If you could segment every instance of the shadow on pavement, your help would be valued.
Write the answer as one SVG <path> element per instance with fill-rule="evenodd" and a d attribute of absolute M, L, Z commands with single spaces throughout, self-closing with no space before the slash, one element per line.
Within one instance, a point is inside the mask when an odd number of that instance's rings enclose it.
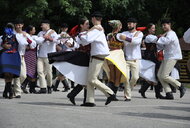
<path fill-rule="evenodd" d="M 174 110 L 181 111 L 190 112 L 190 107 L 178 107 L 174 106 L 176 107 L 168 106 L 160 106 L 159 109 L 166 110 Z"/>
<path fill-rule="evenodd" d="M 21 104 L 34 105 L 38 105 L 51 106 L 74 106 L 71 104 L 58 103 L 52 102 L 20 102 L 17 104 Z"/>
<path fill-rule="evenodd" d="M 190 119 L 190 117 L 177 116 L 173 115 L 158 113 L 142 113 L 128 112 L 121 112 L 123 113 L 119 113 L 119 115 L 123 115 L 136 117 L 140 117 L 153 118 L 168 119 L 185 120 L 189 121 Z"/>

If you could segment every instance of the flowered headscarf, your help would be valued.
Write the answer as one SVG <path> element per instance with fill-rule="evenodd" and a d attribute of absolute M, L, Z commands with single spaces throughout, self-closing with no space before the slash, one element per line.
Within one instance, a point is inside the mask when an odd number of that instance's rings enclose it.
<path fill-rule="evenodd" d="M 109 25 L 114 29 L 118 28 L 121 24 L 121 21 L 119 20 L 112 20 L 108 21 Z"/>

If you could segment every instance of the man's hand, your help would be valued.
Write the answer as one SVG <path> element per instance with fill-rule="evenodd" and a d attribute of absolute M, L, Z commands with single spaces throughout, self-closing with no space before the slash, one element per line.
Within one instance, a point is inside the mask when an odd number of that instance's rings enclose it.
<path fill-rule="evenodd" d="M 126 38 L 126 36 L 122 34 L 118 37 L 122 40 L 125 40 Z"/>
<path fill-rule="evenodd" d="M 13 46 L 10 44 L 4 44 L 1 46 L 5 49 L 9 49 Z"/>

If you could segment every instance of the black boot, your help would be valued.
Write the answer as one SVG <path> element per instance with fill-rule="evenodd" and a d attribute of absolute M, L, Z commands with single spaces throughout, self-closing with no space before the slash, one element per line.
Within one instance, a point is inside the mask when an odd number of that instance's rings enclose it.
<path fill-rule="evenodd" d="M 74 87 L 74 83 L 75 82 L 71 81 L 71 88 L 74 88 L 75 86 Z"/>
<path fill-rule="evenodd" d="M 86 102 L 87 93 L 87 89 L 85 87 L 84 89 L 84 95 L 83 104 L 87 103 Z"/>
<path fill-rule="evenodd" d="M 47 91 L 46 88 L 40 88 L 40 90 L 36 93 L 39 94 L 46 94 Z"/>
<path fill-rule="evenodd" d="M 150 90 L 153 90 L 153 85 L 151 85 L 150 88 Z"/>
<path fill-rule="evenodd" d="M 29 80 L 27 79 L 25 79 L 21 86 L 21 88 L 23 92 L 23 93 L 28 94 L 28 92 L 26 88 L 26 87 L 29 82 Z"/>
<path fill-rule="evenodd" d="M 167 94 L 166 92 L 166 96 L 165 99 L 172 100 L 174 99 L 173 93 L 172 92 L 168 92 Z"/>
<path fill-rule="evenodd" d="M 58 88 L 60 81 L 61 80 L 56 80 L 55 84 L 53 88 L 53 91 L 60 91 L 56 88 Z"/>
<path fill-rule="evenodd" d="M 176 93 L 176 88 L 173 86 L 169 84 L 170 87 L 172 91 L 172 93 Z"/>
<path fill-rule="evenodd" d="M 7 83 L 6 82 L 5 87 L 3 93 L 3 97 L 6 98 L 8 98 L 8 93 L 7 95 L 8 91 Z"/>
<path fill-rule="evenodd" d="M 29 85 L 30 89 L 29 87 L 29 92 L 32 93 L 36 94 L 37 93 L 35 89 L 36 85 L 36 82 L 30 82 Z"/>
<path fill-rule="evenodd" d="M 155 90 L 154 88 L 155 92 L 155 97 L 158 99 L 165 99 L 165 97 L 161 95 L 160 91 L 161 85 L 157 84 L 159 85 L 156 85 L 154 86 Z"/>
<path fill-rule="evenodd" d="M 181 85 L 179 88 L 180 93 L 180 97 L 181 99 L 184 95 L 186 91 L 186 87 L 185 89 L 184 85 Z"/>
<path fill-rule="evenodd" d="M 9 93 L 9 97 L 7 98 L 12 99 L 13 97 L 13 88 L 11 82 L 7 82 L 6 84 L 7 88 L 7 92 Z"/>
<path fill-rule="evenodd" d="M 69 84 L 68 83 L 66 79 L 62 81 L 62 82 L 64 86 L 64 88 L 63 92 L 68 92 L 66 91 L 70 90 Z"/>
<path fill-rule="evenodd" d="M 143 98 L 147 98 L 145 94 L 145 93 L 149 87 L 150 86 L 145 80 L 141 86 L 141 90 L 140 88 L 139 93 L 141 93 L 141 95 Z"/>
<path fill-rule="evenodd" d="M 49 87 L 48 85 L 47 90 L 48 94 L 51 94 L 52 92 L 50 85 Z"/>
<path fill-rule="evenodd" d="M 114 101 L 115 97 L 116 97 L 115 94 L 111 95 L 112 94 L 108 94 L 110 95 L 107 99 L 105 103 L 105 105 L 107 105 L 113 101 Z"/>
<path fill-rule="evenodd" d="M 108 85 L 109 88 L 115 93 L 115 97 L 113 101 L 118 101 L 117 97 L 116 99 L 116 94 L 118 89 L 119 88 L 115 86 L 113 82 L 109 82 Z"/>
<path fill-rule="evenodd" d="M 83 86 L 78 84 L 77 86 L 73 88 L 73 89 L 70 93 L 69 92 L 67 96 L 73 105 L 76 105 L 75 101 L 75 97 L 80 93 L 83 88 Z"/>

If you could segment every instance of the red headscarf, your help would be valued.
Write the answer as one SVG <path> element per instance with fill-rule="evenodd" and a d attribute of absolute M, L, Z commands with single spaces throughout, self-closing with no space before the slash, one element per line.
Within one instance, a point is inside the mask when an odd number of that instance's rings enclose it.
<path fill-rule="evenodd" d="M 70 31 L 69 34 L 71 37 L 75 37 L 79 32 L 79 25 L 74 26 Z"/>

